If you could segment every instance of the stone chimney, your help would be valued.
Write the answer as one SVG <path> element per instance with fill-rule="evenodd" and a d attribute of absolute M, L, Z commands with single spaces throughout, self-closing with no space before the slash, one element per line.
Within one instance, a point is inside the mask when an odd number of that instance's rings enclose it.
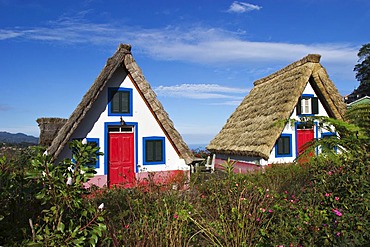
<path fill-rule="evenodd" d="M 64 125 L 67 121 L 67 119 L 59 118 L 39 118 L 36 120 L 40 129 L 39 145 L 47 147 L 50 146 L 53 140 L 57 135 L 59 131 Z"/>

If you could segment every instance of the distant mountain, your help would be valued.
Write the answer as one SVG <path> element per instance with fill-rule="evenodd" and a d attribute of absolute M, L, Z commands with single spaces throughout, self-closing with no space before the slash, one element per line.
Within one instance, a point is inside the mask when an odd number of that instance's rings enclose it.
<path fill-rule="evenodd" d="M 25 143 L 38 144 L 38 138 L 34 137 L 35 136 L 28 135 L 21 133 L 14 134 L 6 132 L 0 131 L 0 143 Z"/>

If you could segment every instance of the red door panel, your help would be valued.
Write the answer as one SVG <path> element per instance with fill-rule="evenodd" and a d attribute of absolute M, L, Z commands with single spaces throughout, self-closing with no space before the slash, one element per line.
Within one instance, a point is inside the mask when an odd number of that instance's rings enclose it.
<path fill-rule="evenodd" d="M 298 155 L 301 155 L 305 150 L 307 148 L 306 143 L 308 143 L 314 140 L 314 129 L 298 129 L 297 132 L 297 139 Z M 312 156 L 312 154 L 309 155 Z"/>
<path fill-rule="evenodd" d="M 134 161 L 134 133 L 109 133 L 109 174 L 110 186 L 117 184 L 122 184 L 123 186 L 132 184 L 135 180 Z"/>

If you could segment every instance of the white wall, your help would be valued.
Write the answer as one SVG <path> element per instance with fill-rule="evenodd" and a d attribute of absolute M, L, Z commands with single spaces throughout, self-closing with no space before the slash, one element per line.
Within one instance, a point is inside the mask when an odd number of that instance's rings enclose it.
<path fill-rule="evenodd" d="M 293 144 L 292 150 L 293 154 L 292 157 L 276 157 L 275 154 L 275 145 L 270 154 L 270 158 L 268 160 L 265 164 L 280 163 L 288 163 L 293 162 L 296 158 L 297 157 L 296 150 L 296 143 L 295 126 L 288 123 L 285 127 L 282 133 L 283 134 L 291 134 L 292 136 L 292 146 Z M 315 115 L 317 116 L 324 116 L 328 117 L 328 113 L 326 111 L 319 98 L 318 106 L 319 106 L 319 114 Z M 313 97 L 317 97 L 317 96 L 315 92 L 310 83 L 309 82 L 304 90 L 303 94 L 310 94 L 315 96 Z M 315 138 L 318 137 L 320 138 L 323 131 L 326 132 L 326 131 L 319 129 L 318 131 L 316 127 L 314 127 L 314 134 Z M 296 106 L 290 118 L 299 121 L 300 119 L 297 114 L 296 110 Z"/>
<path fill-rule="evenodd" d="M 151 171 L 157 171 L 176 170 L 178 169 L 185 170 L 189 169 L 184 160 L 180 159 L 174 148 L 168 140 L 163 131 L 132 82 L 125 71 L 120 68 L 115 73 L 105 88 L 104 88 L 99 97 L 94 103 L 92 107 L 81 123 L 79 125 L 71 139 L 78 138 L 99 138 L 100 151 L 104 153 L 109 152 L 105 149 L 106 143 L 105 122 L 120 122 L 120 116 L 108 116 L 108 88 L 113 87 L 121 87 L 133 89 L 133 116 L 124 116 L 122 117 L 125 122 L 138 122 L 138 135 L 135 141 L 137 140 L 137 149 L 138 155 L 135 155 L 135 160 L 137 156 L 137 163 L 140 171 L 150 172 Z M 151 165 L 143 165 L 143 153 L 142 138 L 150 136 L 158 136 L 165 137 L 165 153 L 166 157 L 165 164 Z M 96 170 L 98 175 L 104 175 L 104 156 L 99 156 L 100 167 Z M 65 155 L 69 152 L 64 150 L 62 155 Z"/>

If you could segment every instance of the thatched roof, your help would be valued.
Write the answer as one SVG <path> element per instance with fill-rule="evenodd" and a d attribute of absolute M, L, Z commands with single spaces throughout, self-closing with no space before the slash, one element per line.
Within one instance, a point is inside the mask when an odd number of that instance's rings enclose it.
<path fill-rule="evenodd" d="M 141 70 L 135 61 L 131 53 L 131 46 L 129 45 L 120 44 L 116 52 L 112 57 L 108 59 L 105 66 L 88 91 L 84 96 L 82 100 L 63 127 L 59 132 L 58 136 L 54 139 L 48 151 L 48 152 L 55 160 L 63 149 L 76 129 L 101 93 L 104 87 L 110 79 L 118 67 L 122 66 L 127 72 L 133 83 L 147 105 L 153 115 L 180 157 L 181 157 L 185 160 L 187 164 L 190 164 L 194 158 L 192 153 L 184 141 L 179 133 L 175 128 L 167 113 L 157 98 L 156 95 L 145 78 Z"/>
<path fill-rule="evenodd" d="M 208 151 L 230 155 L 238 155 L 250 157 L 261 157 L 267 160 L 277 140 L 284 128 L 284 124 L 277 124 L 288 119 L 291 115 L 308 82 L 310 82 L 320 100 L 330 117 L 342 119 L 346 110 L 346 106 L 332 81 L 330 80 L 325 68 L 319 63 L 321 55 L 311 54 L 266 77 L 254 82 L 254 87 L 241 103 L 230 117 L 220 132 L 210 143 L 207 147 Z"/>

